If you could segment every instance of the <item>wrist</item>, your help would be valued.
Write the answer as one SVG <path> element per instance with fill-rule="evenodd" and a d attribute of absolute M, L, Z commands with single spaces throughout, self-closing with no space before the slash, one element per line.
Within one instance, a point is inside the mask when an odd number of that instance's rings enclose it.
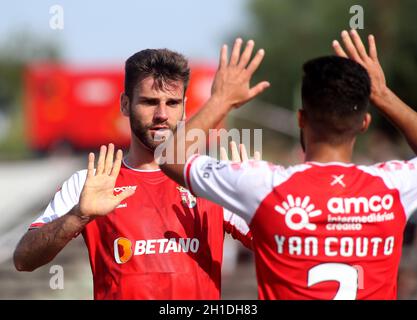
<path fill-rule="evenodd" d="M 78 220 L 83 223 L 86 224 L 92 220 L 93 220 L 93 217 L 83 214 L 80 208 L 79 204 L 76 204 L 71 211 L 71 214 L 76 217 L 77 217 Z"/>
<path fill-rule="evenodd" d="M 386 105 L 390 100 L 392 96 L 392 91 L 386 86 L 383 87 L 383 88 L 376 93 L 375 94 L 371 94 L 371 102 L 377 107 Z"/>
<path fill-rule="evenodd" d="M 226 113 L 227 113 L 233 109 L 233 104 L 227 101 L 227 98 L 219 94 L 213 94 L 210 98 L 211 103 L 213 104 L 216 109 L 216 110 L 223 111 Z"/>

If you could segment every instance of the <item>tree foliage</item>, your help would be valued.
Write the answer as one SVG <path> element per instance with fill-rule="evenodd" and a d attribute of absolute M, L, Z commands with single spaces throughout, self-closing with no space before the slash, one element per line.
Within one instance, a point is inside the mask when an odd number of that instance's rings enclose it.
<path fill-rule="evenodd" d="M 262 97 L 269 102 L 297 110 L 301 104 L 300 97 L 300 89 L 301 69 L 304 62 L 318 56 L 333 54 L 331 43 L 333 39 L 340 39 L 340 31 L 350 28 L 350 21 L 354 15 L 349 9 L 354 5 L 361 5 L 364 10 L 364 30 L 359 30 L 364 40 L 370 32 L 376 36 L 381 61 L 385 71 L 389 85 L 397 94 L 411 105 L 417 106 L 417 29 L 416 25 L 417 11 L 417 1 L 413 0 L 393 1 L 389 0 L 339 1 L 317 0 L 299 0 L 295 1 L 283 0 L 254 0 L 247 2 L 253 27 L 246 36 L 255 39 L 258 48 L 262 47 L 266 49 L 266 55 L 265 60 L 259 71 L 255 80 L 266 79 L 270 80 L 272 87 Z M 393 135 L 394 131 L 387 122 L 375 113 L 374 117 L 378 126 Z"/>

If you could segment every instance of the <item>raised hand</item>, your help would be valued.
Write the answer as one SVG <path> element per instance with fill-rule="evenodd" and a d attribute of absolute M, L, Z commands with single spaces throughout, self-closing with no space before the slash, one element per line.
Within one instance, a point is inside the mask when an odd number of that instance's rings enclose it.
<path fill-rule="evenodd" d="M 344 49 L 337 40 L 333 41 L 333 47 L 336 54 L 341 57 L 349 58 L 359 63 L 367 70 L 371 80 L 371 101 L 389 120 L 395 124 L 404 135 L 413 151 L 417 154 L 417 113 L 409 106 L 398 97 L 387 87 L 384 72 L 379 62 L 374 35 L 368 35 L 369 51 L 369 55 L 359 35 L 356 30 L 352 30 L 349 34 L 346 30 L 341 33 Z"/>
<path fill-rule="evenodd" d="M 245 145 L 240 143 L 239 147 L 239 151 L 237 145 L 234 141 L 231 141 L 230 144 L 231 154 L 232 158 L 231 161 L 234 162 L 244 162 L 249 160 Z M 228 154 L 225 148 L 221 146 L 220 151 L 220 160 L 227 161 L 229 160 Z M 261 156 L 259 152 L 260 151 L 255 151 L 254 156 L 254 160 L 261 160 Z"/>
<path fill-rule="evenodd" d="M 220 55 L 219 67 L 214 80 L 212 88 L 212 96 L 218 98 L 223 102 L 235 108 L 239 107 L 253 98 L 268 88 L 270 84 L 266 81 L 261 82 L 251 88 L 250 83 L 251 78 L 263 59 L 265 54 L 263 49 L 258 50 L 254 57 L 251 59 L 252 53 L 255 45 L 253 40 L 248 41 L 245 48 L 241 54 L 242 39 L 238 38 L 234 44 L 230 58 L 228 62 L 228 49 L 227 45 L 223 45 Z"/>
<path fill-rule="evenodd" d="M 371 101 L 375 102 L 375 100 L 382 98 L 387 90 L 385 75 L 378 59 L 375 37 L 372 35 L 368 35 L 369 53 L 367 51 L 357 31 L 351 29 L 350 33 L 343 31 L 341 35 L 344 46 L 344 49 L 338 41 L 334 40 L 332 45 L 335 52 L 338 56 L 352 59 L 362 65 L 367 70 L 371 80 Z"/>
<path fill-rule="evenodd" d="M 134 190 L 129 188 L 118 195 L 114 196 L 114 189 L 116 180 L 120 170 L 123 154 L 121 150 L 118 150 L 114 159 L 114 144 L 109 144 L 108 148 L 105 146 L 101 146 L 96 170 L 94 167 L 94 162 L 95 158 L 94 153 L 90 153 L 88 159 L 88 169 L 86 181 L 80 196 L 79 205 L 78 204 L 80 216 L 92 218 L 106 215 L 115 209 L 120 203 L 122 201 L 133 194 Z"/>

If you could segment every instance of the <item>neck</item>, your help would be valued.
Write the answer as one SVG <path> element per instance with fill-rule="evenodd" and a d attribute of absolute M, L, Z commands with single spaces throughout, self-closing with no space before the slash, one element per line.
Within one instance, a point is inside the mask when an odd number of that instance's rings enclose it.
<path fill-rule="evenodd" d="M 135 169 L 144 170 L 155 170 L 160 169 L 154 157 L 154 151 L 147 148 L 133 133 L 131 136 L 131 141 L 129 151 L 125 158 L 125 163 L 129 166 Z"/>
<path fill-rule="evenodd" d="M 343 144 L 339 146 L 331 145 L 327 143 L 319 142 L 309 142 L 306 146 L 305 161 L 310 161 L 326 163 L 327 162 L 336 162 L 351 163 L 354 143 L 354 140 L 350 143 Z"/>

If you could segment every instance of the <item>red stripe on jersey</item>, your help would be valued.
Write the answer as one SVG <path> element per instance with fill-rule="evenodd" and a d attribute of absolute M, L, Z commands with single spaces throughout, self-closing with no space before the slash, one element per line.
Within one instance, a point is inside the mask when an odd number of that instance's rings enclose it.
<path fill-rule="evenodd" d="M 31 230 L 29 229 L 33 229 L 41 227 L 46 223 L 32 223 L 29 227 L 28 229 Z"/>

